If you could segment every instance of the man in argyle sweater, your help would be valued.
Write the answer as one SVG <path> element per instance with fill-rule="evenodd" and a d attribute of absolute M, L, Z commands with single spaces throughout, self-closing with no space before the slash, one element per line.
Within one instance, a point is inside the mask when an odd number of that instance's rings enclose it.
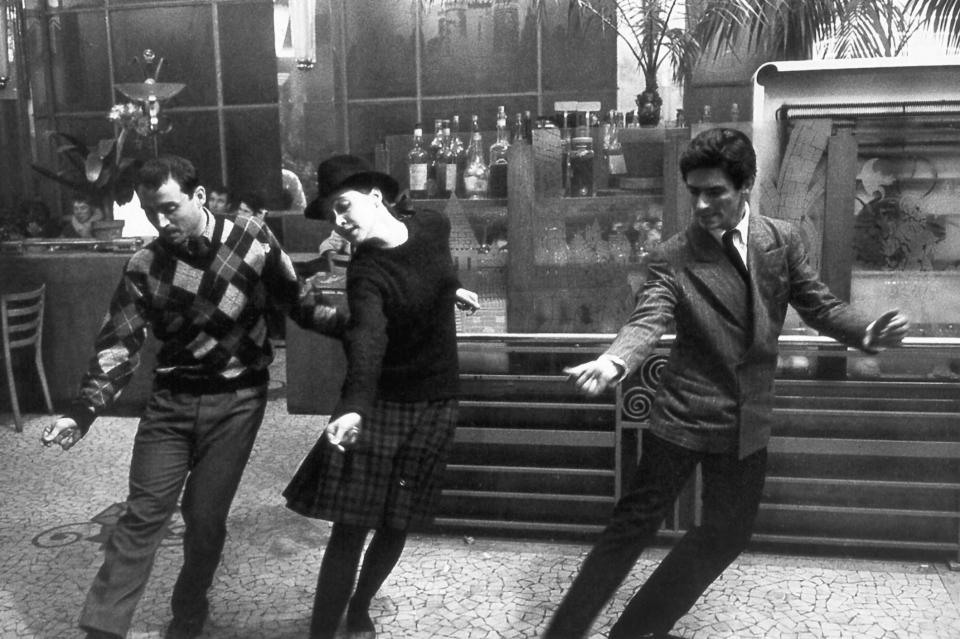
<path fill-rule="evenodd" d="M 68 413 L 46 428 L 41 442 L 69 449 L 84 436 L 96 416 L 108 408 L 132 377 L 148 327 L 162 343 L 157 360 L 152 394 L 138 427 L 131 460 L 127 509 L 106 545 L 105 560 L 90 589 L 79 622 L 89 638 L 113 638 L 125 636 L 150 572 L 158 546 L 183 489 L 181 508 L 184 524 L 184 562 L 172 595 L 173 618 L 165 633 L 167 639 L 199 636 L 208 614 L 207 595 L 224 546 L 226 518 L 265 411 L 269 363 L 273 356 L 264 313 L 268 296 L 302 327 L 338 335 L 344 319 L 330 306 L 316 304 L 302 290 L 290 259 L 268 228 L 258 220 L 244 217 L 233 219 L 211 214 L 204 206 L 205 194 L 193 165 L 182 157 L 168 156 L 146 162 L 138 174 L 137 192 L 145 214 L 161 235 L 129 259 L 96 341 L 96 353 Z"/>

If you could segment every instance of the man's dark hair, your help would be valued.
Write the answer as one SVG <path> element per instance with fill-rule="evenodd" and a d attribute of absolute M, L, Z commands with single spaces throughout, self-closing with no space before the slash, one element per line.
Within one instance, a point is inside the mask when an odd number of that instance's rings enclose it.
<path fill-rule="evenodd" d="M 679 164 L 682 177 L 686 181 L 688 173 L 694 170 L 716 168 L 722 169 L 729 177 L 735 188 L 740 189 L 754 180 L 756 175 L 756 154 L 751 141 L 747 135 L 738 130 L 729 128 L 713 128 L 702 132 L 695 137 L 681 156 Z"/>
<path fill-rule="evenodd" d="M 199 176 L 193 164 L 187 159 L 174 155 L 164 155 L 157 158 L 148 160 L 140 167 L 137 176 L 137 188 L 143 187 L 153 190 L 159 189 L 170 177 L 179 184 L 183 192 L 191 195 L 200 184 Z"/>

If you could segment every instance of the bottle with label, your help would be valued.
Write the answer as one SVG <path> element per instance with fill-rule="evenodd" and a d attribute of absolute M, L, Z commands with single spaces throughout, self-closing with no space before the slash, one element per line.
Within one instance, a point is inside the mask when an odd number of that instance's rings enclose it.
<path fill-rule="evenodd" d="M 449 198 L 451 194 L 456 188 L 457 172 L 456 156 L 453 150 L 454 143 L 452 135 L 451 125 L 449 120 L 444 120 L 443 129 L 443 134 L 444 144 L 438 157 L 437 168 L 436 172 L 437 176 L 437 197 L 442 199 Z"/>
<path fill-rule="evenodd" d="M 422 126 L 418 123 L 413 132 L 414 139 L 412 148 L 408 151 L 407 156 L 409 187 L 410 198 L 424 199 L 428 197 L 427 177 L 430 160 L 429 153 L 422 147 Z"/>
<path fill-rule="evenodd" d="M 497 116 L 497 141 L 491 145 L 489 152 L 489 173 L 488 194 L 489 198 L 507 198 L 507 190 L 508 159 L 507 154 L 509 147 L 506 112 L 504 107 L 500 105 Z"/>
<path fill-rule="evenodd" d="M 443 119 L 434 119 L 435 128 L 434 135 L 428 147 L 429 156 L 430 158 L 427 177 L 428 183 L 428 197 L 438 197 L 438 183 L 437 168 L 440 161 L 444 144 L 443 131 Z"/>
<path fill-rule="evenodd" d="M 448 152 L 448 163 L 454 163 L 455 167 L 448 167 L 448 189 L 453 192 L 459 197 L 464 197 L 464 187 L 463 176 L 466 165 L 466 148 L 460 136 L 460 119 L 458 114 L 451 117 L 451 129 Z M 450 170 L 455 173 L 452 181 L 449 180 Z"/>
<path fill-rule="evenodd" d="M 477 115 L 472 115 L 471 140 L 467 150 L 467 159 L 464 174 L 464 186 L 465 196 L 470 199 L 479 199 L 487 196 L 488 188 L 489 172 L 484 157 L 484 150 Z"/>
<path fill-rule="evenodd" d="M 569 195 L 573 197 L 589 197 L 594 195 L 594 160 L 593 139 L 588 135 L 583 136 L 579 135 L 571 139 L 571 149 L 569 155 Z"/>

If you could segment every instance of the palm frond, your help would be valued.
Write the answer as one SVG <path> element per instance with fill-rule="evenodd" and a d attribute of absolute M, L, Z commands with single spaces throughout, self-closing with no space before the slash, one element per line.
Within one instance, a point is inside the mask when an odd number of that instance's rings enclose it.
<path fill-rule="evenodd" d="M 905 11 L 918 16 L 925 26 L 929 26 L 932 30 L 945 36 L 949 47 L 954 48 L 960 47 L 960 0 L 908 0 L 905 7 Z"/>

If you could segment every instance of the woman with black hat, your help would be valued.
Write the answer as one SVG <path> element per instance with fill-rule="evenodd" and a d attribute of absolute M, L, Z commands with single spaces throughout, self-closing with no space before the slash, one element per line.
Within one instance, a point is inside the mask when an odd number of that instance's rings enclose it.
<path fill-rule="evenodd" d="M 400 557 L 409 527 L 430 520 L 440 493 L 440 482 L 456 423 L 458 370 L 454 304 L 477 309 L 477 295 L 460 288 L 449 250 L 450 223 L 444 215 L 427 209 L 401 217 L 398 183 L 388 175 L 374 171 L 360 158 L 341 154 L 325 161 L 318 166 L 319 197 L 304 211 L 308 217 L 329 219 L 355 249 L 347 270 L 347 296 L 351 316 L 343 339 L 348 363 L 341 398 L 321 438 L 305 458 L 284 493 L 288 507 L 301 514 L 334 522 L 321 566 L 313 608 L 310 637 L 332 638 L 346 609 L 346 627 L 353 637 L 374 637 L 376 633 L 367 608 Z M 375 531 L 364 557 L 357 585 L 353 586 L 368 531 Z"/>

